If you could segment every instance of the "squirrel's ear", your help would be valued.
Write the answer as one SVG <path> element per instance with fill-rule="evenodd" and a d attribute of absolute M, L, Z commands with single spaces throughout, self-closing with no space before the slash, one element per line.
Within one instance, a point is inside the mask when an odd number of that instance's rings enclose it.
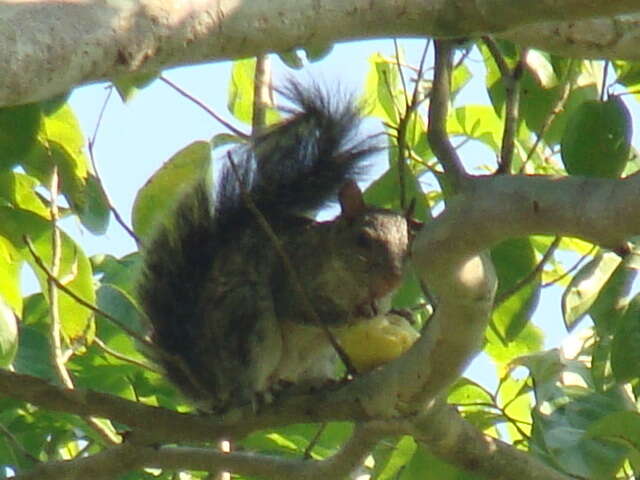
<path fill-rule="evenodd" d="M 351 180 L 347 182 L 340 188 L 338 196 L 341 209 L 341 215 L 347 219 L 351 220 L 363 214 L 366 209 L 366 204 L 365 204 L 362 192 L 355 181 Z"/>

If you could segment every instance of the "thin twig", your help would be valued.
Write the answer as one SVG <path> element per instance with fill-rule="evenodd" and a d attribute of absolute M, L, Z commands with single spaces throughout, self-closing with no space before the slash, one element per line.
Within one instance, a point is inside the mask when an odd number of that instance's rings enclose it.
<path fill-rule="evenodd" d="M 408 89 L 407 86 L 402 68 L 400 66 L 400 56 L 398 42 L 396 38 L 394 38 L 393 41 L 395 56 L 395 61 L 398 71 L 402 86 L 405 97 L 405 103 L 408 107 L 409 101 L 407 94 Z"/>
<path fill-rule="evenodd" d="M 327 325 L 322 322 L 312 305 L 297 273 L 279 238 L 273 230 L 267 220 L 254 203 L 242 182 L 242 179 L 230 153 L 229 152 L 228 157 L 231 167 L 238 183 L 240 191 L 246 206 L 255 218 L 261 228 L 267 235 L 272 245 L 281 259 L 287 273 L 292 281 L 298 297 L 304 310 L 314 324 L 321 328 L 328 340 L 343 362 L 349 374 L 355 374 L 357 371 L 346 353 L 339 344 L 330 330 Z"/>
<path fill-rule="evenodd" d="M 152 364 L 140 361 L 123 354 L 112 349 L 108 346 L 98 337 L 93 337 L 93 343 L 110 356 L 139 367 L 152 371 L 156 373 L 163 374 L 164 372 L 163 370 L 156 367 Z"/>
<path fill-rule="evenodd" d="M 140 239 L 124 220 L 114 205 L 104 186 L 101 176 L 99 172 L 95 158 L 94 150 L 98 132 L 101 124 L 106 107 L 113 91 L 113 86 L 109 89 L 99 113 L 95 128 L 92 136 L 88 142 L 88 151 L 94 174 L 100 188 L 105 197 L 106 202 L 109 209 L 114 216 L 116 221 L 134 241 L 139 247 L 140 243 Z"/>
<path fill-rule="evenodd" d="M 400 63 L 399 51 L 397 41 L 394 40 L 396 59 L 396 63 L 403 87 L 403 91 L 405 99 L 405 107 L 402 113 L 399 112 L 399 121 L 397 127 L 394 128 L 397 133 L 396 140 L 398 148 L 398 156 L 397 163 L 400 194 L 400 209 L 405 210 L 407 205 L 406 190 L 406 177 L 405 172 L 408 167 L 406 160 L 407 156 L 411 156 L 411 151 L 407 152 L 408 148 L 407 143 L 407 128 L 412 116 L 424 99 L 419 99 L 420 83 L 422 79 L 426 57 L 428 51 L 429 41 L 425 46 L 417 73 L 417 77 L 410 100 L 407 94 L 407 87 Z M 391 96 L 393 93 L 387 84 Z"/>
<path fill-rule="evenodd" d="M 596 245 L 593 245 L 591 249 L 585 254 L 570 268 L 565 272 L 554 279 L 546 283 L 542 284 L 542 288 L 546 288 L 555 284 L 559 282 L 566 277 L 579 268 L 583 261 L 591 255 L 597 247 Z"/>
<path fill-rule="evenodd" d="M 513 70 L 509 67 L 496 42 L 490 37 L 483 37 L 483 40 L 497 65 L 501 73 L 502 80 L 505 91 L 505 116 L 499 164 L 496 174 L 506 174 L 511 173 L 511 168 L 515 147 L 515 139 L 517 132 L 519 118 L 520 84 L 519 80 L 522 75 L 524 67 L 524 60 L 527 54 L 526 50 L 522 52 L 519 60 Z"/>
<path fill-rule="evenodd" d="M 562 85 L 562 89 L 559 94 L 556 101 L 552 106 L 549 113 L 545 119 L 539 130 L 536 134 L 536 138 L 533 145 L 528 152 L 525 160 L 518 173 L 523 173 L 527 164 L 533 156 L 539 145 L 542 141 L 545 134 L 553 121 L 562 110 L 571 92 L 571 82 L 567 79 Z M 570 60 L 570 64 L 567 70 L 571 70 L 574 62 Z"/>
<path fill-rule="evenodd" d="M 225 120 L 203 102 L 187 92 L 183 89 L 162 75 L 158 78 L 164 82 L 186 98 L 190 100 L 204 110 L 223 126 L 235 135 L 243 139 L 247 139 L 251 137 L 235 127 L 230 123 Z"/>
<path fill-rule="evenodd" d="M 323 422 L 318 428 L 316 432 L 305 449 L 303 454 L 303 458 L 307 459 L 311 459 L 311 454 L 325 430 L 328 424 L 327 422 Z"/>
<path fill-rule="evenodd" d="M 453 147 L 447 135 L 446 124 L 448 113 L 448 106 L 450 99 L 450 88 L 452 61 L 452 44 L 450 40 L 435 40 L 435 66 L 432 92 L 428 115 L 428 127 L 427 136 L 432 150 L 443 167 L 447 178 L 454 192 L 463 190 L 467 174 L 457 153 Z"/>
<path fill-rule="evenodd" d="M 79 304 L 87 308 L 103 317 L 125 332 L 129 335 L 155 351 L 157 348 L 150 340 L 142 336 L 124 324 L 119 320 L 103 310 L 85 300 L 70 289 L 56 277 L 52 273 L 44 263 L 42 259 L 37 253 L 29 237 L 25 235 L 23 239 L 31 255 L 38 266 L 53 283 L 61 290 L 72 298 Z"/>
<path fill-rule="evenodd" d="M 61 334 L 61 325 L 59 307 L 59 297 L 55 282 L 51 279 L 58 276 L 60 270 L 61 254 L 61 241 L 60 232 L 57 226 L 58 214 L 57 204 L 58 188 L 58 174 L 57 167 L 54 166 L 51 177 L 51 182 L 49 187 L 50 197 L 51 237 L 52 258 L 50 269 L 52 276 L 47 278 L 47 287 L 49 299 L 50 325 L 49 335 L 52 344 L 51 355 L 52 363 L 57 376 L 61 383 L 68 388 L 73 389 L 74 384 L 65 365 Z"/>
<path fill-rule="evenodd" d="M 609 60 L 605 60 L 604 65 L 602 79 L 602 87 L 600 92 L 599 99 L 602 102 L 604 102 L 607 88 L 607 80 L 610 64 L 611 63 Z"/>
<path fill-rule="evenodd" d="M 266 125 L 266 114 L 271 98 L 271 75 L 270 60 L 267 54 L 257 55 L 254 79 L 254 91 L 253 104 L 252 127 L 252 134 L 255 136 L 261 133 L 264 129 Z"/>
<path fill-rule="evenodd" d="M 50 213 L 52 229 L 51 245 L 52 249 L 51 276 L 47 276 L 47 284 L 49 300 L 50 321 L 50 338 L 52 346 L 51 352 L 54 369 L 59 380 L 66 387 L 73 390 L 75 386 L 72 378 L 66 366 L 66 362 L 71 356 L 73 352 L 69 347 L 65 352 L 62 346 L 61 325 L 58 288 L 53 278 L 57 278 L 60 271 L 62 255 L 61 235 L 57 223 L 59 216 L 57 203 L 59 180 L 57 166 L 54 166 L 49 187 L 50 195 Z M 82 417 L 88 426 L 92 429 L 108 444 L 118 444 L 120 439 L 93 417 Z"/>

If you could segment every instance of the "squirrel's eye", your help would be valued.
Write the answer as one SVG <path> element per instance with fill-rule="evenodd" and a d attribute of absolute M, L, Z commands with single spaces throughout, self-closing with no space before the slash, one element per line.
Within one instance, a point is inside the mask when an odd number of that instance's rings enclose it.
<path fill-rule="evenodd" d="M 359 247 L 364 248 L 370 248 L 372 244 L 372 240 L 369 235 L 368 236 L 365 232 L 361 232 L 357 235 L 356 239 L 356 243 Z"/>

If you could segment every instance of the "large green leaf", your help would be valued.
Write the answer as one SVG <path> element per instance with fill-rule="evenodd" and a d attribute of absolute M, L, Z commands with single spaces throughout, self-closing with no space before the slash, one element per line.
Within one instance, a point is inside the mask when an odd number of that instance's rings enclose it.
<path fill-rule="evenodd" d="M 39 103 L 30 104 L 12 107 L 0 108 L 0 170 L 8 169 L 21 162 L 26 155 L 35 147 L 41 120 L 41 107 Z"/>
<path fill-rule="evenodd" d="M 39 282 L 43 292 L 47 292 L 48 279 L 46 275 L 26 248 L 23 236 L 29 237 L 32 242 L 39 257 L 46 266 L 51 266 L 53 253 L 50 221 L 30 211 L 0 207 L 0 234 L 9 240 L 21 253 L 23 257 L 31 266 Z M 94 303 L 95 299 L 91 267 L 82 249 L 65 233 L 61 231 L 60 238 L 60 263 L 57 277 L 67 288 L 87 302 Z M 92 311 L 79 303 L 73 298 L 63 291 L 59 289 L 59 312 L 61 319 L 62 332 L 68 339 L 75 339 L 88 333 L 92 323 Z"/>
<path fill-rule="evenodd" d="M 60 190 L 74 209 L 81 209 L 86 203 L 84 192 L 87 177 L 90 168 L 88 159 L 84 152 L 85 140 L 77 120 L 72 110 L 67 104 L 63 104 L 56 110 L 43 117 L 38 136 L 38 143 L 24 159 L 22 165 L 29 174 L 35 177 L 46 186 L 50 184 L 53 167 L 57 167 L 60 178 Z"/>
<path fill-rule="evenodd" d="M 118 77 L 113 83 L 116 88 L 119 95 L 123 102 L 131 100 L 138 91 L 146 87 L 154 81 L 159 76 L 159 72 L 153 71 L 147 71 L 143 72 L 137 72 Z"/>
<path fill-rule="evenodd" d="M 87 178 L 83 194 L 85 199 L 82 204 L 77 207 L 76 211 L 82 224 L 92 233 L 96 235 L 101 235 L 105 233 L 109 225 L 110 209 L 108 200 L 101 183 L 95 175 L 89 174 Z"/>
<path fill-rule="evenodd" d="M 420 444 L 411 458 L 411 459 L 397 476 L 398 480 L 480 480 L 481 477 L 465 472 L 440 459 L 431 453 Z"/>
<path fill-rule="evenodd" d="M 159 169 L 153 175 L 139 191 L 136 196 L 133 207 L 132 218 L 133 228 L 138 237 L 144 240 L 151 234 L 158 221 L 167 218 L 167 214 L 172 211 L 187 188 L 191 186 L 198 180 L 209 176 L 211 163 L 211 148 L 208 142 L 199 141 L 191 144 L 178 152 Z"/>
<path fill-rule="evenodd" d="M 109 255 L 96 255 L 90 258 L 95 275 L 100 275 L 100 280 L 102 285 L 114 285 L 128 293 L 128 294 L 135 297 L 135 290 L 140 264 L 140 254 L 137 252 L 119 258 Z"/>
<path fill-rule="evenodd" d="M 588 438 L 601 438 L 614 441 L 630 448 L 628 454 L 632 464 L 636 470 L 640 470 L 640 416 L 639 412 L 623 411 L 613 413 L 608 415 L 591 425 L 587 432 Z"/>
<path fill-rule="evenodd" d="M 398 68 L 377 52 L 369 58 L 370 67 L 365 82 L 365 105 L 368 115 L 375 116 L 392 125 L 397 125 L 399 118 L 399 106 L 396 102 L 399 96 L 397 90 L 397 86 L 399 82 Z"/>
<path fill-rule="evenodd" d="M 452 135 L 461 135 L 478 140 L 485 144 L 495 151 L 499 151 L 501 145 L 503 126 L 502 122 L 497 116 L 491 107 L 482 105 L 468 105 L 456 108 L 447 120 L 447 131 Z"/>
<path fill-rule="evenodd" d="M 251 126 L 253 118 L 254 94 L 254 83 L 256 63 L 256 59 L 254 57 L 234 61 L 232 67 L 229 89 L 228 109 L 237 119 Z"/>
<path fill-rule="evenodd" d="M 20 340 L 18 351 L 14 362 L 15 372 L 37 376 L 52 381 L 59 381 L 51 362 L 51 349 L 48 337 L 36 328 L 31 326 L 21 325 L 19 330 Z"/>
<path fill-rule="evenodd" d="M 364 193 L 364 198 L 367 204 L 374 205 L 398 211 L 401 210 L 400 200 L 401 192 L 398 167 L 393 165 L 381 176 L 373 182 L 371 184 Z M 414 212 L 417 219 L 423 221 L 430 217 L 430 210 L 420 183 L 409 168 L 404 168 L 404 181 L 405 189 L 404 194 L 408 204 L 415 200 L 415 207 Z"/>
<path fill-rule="evenodd" d="M 588 438 L 585 434 L 594 423 L 614 412 L 627 410 L 629 405 L 627 396 L 618 388 L 603 392 L 594 392 L 589 367 L 580 361 L 564 359 L 558 350 L 549 351 L 521 358 L 517 362 L 528 367 L 532 375 L 537 408 L 533 412 L 533 427 L 531 439 L 531 449 L 540 457 L 560 470 L 576 476 L 587 478 L 612 478 L 624 461 L 626 449 L 616 445 Z"/>
<path fill-rule="evenodd" d="M 15 313 L 20 313 L 22 309 L 22 297 L 20 285 L 20 271 L 22 264 L 22 257 L 19 252 L 10 241 L 0 235 L 0 294 Z"/>
<path fill-rule="evenodd" d="M 4 300 L 0 293 L 0 368 L 5 368 L 12 363 L 17 351 L 18 343 L 18 328 L 16 315 Z"/>
<path fill-rule="evenodd" d="M 379 445 L 374 452 L 375 465 L 372 478 L 378 480 L 390 480 L 395 479 L 415 453 L 417 448 L 417 443 L 411 436 L 402 436 L 391 445 L 387 442 Z"/>
<path fill-rule="evenodd" d="M 0 204 L 6 204 L 14 207 L 32 211 L 44 217 L 49 217 L 49 210 L 35 190 L 39 183 L 37 179 L 28 175 L 12 171 L 0 172 Z"/>
<path fill-rule="evenodd" d="M 633 287 L 634 280 L 636 279 L 638 271 L 632 264 L 635 261 L 633 257 L 628 256 L 620 262 L 599 292 L 597 297 L 589 309 L 589 314 L 594 322 L 597 330 L 602 335 L 608 335 L 612 333 L 617 326 L 619 318 L 623 315 L 628 305 L 629 299 L 628 297 Z"/>
<path fill-rule="evenodd" d="M 494 325 L 506 341 L 510 341 L 516 338 L 528 322 L 538 303 L 540 290 L 540 274 L 536 275 L 532 278 L 528 278 L 538 265 L 534 249 L 529 239 L 525 238 L 507 240 L 494 247 L 491 251 L 491 256 L 498 278 L 498 289 L 496 294 L 498 298 L 504 297 L 504 301 L 494 310 L 493 319 Z M 519 283 L 525 280 L 529 280 L 524 285 Z"/>
<path fill-rule="evenodd" d="M 623 85 L 634 95 L 637 100 L 640 100 L 640 63 L 632 61 L 619 60 L 612 62 L 618 76 L 617 82 Z"/>
<path fill-rule="evenodd" d="M 640 378 L 640 294 L 634 298 L 621 320 L 613 339 L 611 353 L 611 366 L 616 379 L 620 382 L 627 382 L 631 380 Z"/>
<path fill-rule="evenodd" d="M 594 100 L 585 102 L 572 113 L 567 124 L 561 143 L 561 155 L 563 163 L 568 173 L 582 176 L 618 178 L 624 169 L 629 157 L 632 128 L 630 114 L 621 98 L 612 96 L 605 102 Z"/>

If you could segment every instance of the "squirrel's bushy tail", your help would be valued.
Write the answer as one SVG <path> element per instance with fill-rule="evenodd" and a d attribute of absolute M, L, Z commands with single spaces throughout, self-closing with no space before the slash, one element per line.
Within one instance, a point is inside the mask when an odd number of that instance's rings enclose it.
<path fill-rule="evenodd" d="M 191 387 L 195 393 L 198 389 L 188 377 L 188 371 L 184 368 L 191 363 L 190 358 L 194 344 L 194 328 L 199 300 L 205 286 L 215 258 L 216 239 L 213 218 L 212 200 L 206 181 L 201 181 L 186 193 L 173 214 L 173 221 L 159 229 L 144 250 L 142 276 L 138 284 L 138 295 L 142 308 L 153 328 L 153 340 L 164 353 L 160 359 L 173 380 L 187 390 Z M 171 358 L 181 358 L 181 362 L 172 362 Z"/>
<path fill-rule="evenodd" d="M 317 87 L 307 88 L 292 82 L 284 91 L 284 96 L 294 105 L 288 111 L 292 116 L 252 139 L 247 145 L 231 151 L 228 156 L 233 165 L 227 165 L 221 170 L 214 206 L 205 181 L 200 181 L 186 193 L 174 213 L 174 220 L 158 230 L 154 238 L 144 249 L 143 272 L 138 291 L 142 307 L 153 327 L 154 340 L 165 353 L 180 359 L 181 366 L 164 362 L 170 376 L 185 389 L 196 391 L 198 386 L 188 383 L 188 369 L 195 370 L 198 364 L 192 346 L 197 344 L 199 332 L 206 320 L 199 317 L 201 300 L 216 279 L 210 277 L 216 263 L 225 261 L 220 252 L 242 237 L 247 228 L 254 228 L 254 213 L 247 208 L 243 194 L 248 193 L 261 214 L 270 221 L 315 210 L 323 206 L 346 180 L 357 174 L 362 160 L 376 149 L 370 142 L 356 142 L 356 134 L 360 121 L 359 109 L 347 99 L 328 94 Z M 241 252 L 249 258 L 266 252 Z"/>
<path fill-rule="evenodd" d="M 316 211 L 327 203 L 346 180 L 359 175 L 363 159 L 378 149 L 369 141 L 358 139 L 357 134 L 361 121 L 360 111 L 351 99 L 337 93 L 331 95 L 317 86 L 305 87 L 293 81 L 280 93 L 292 103 L 293 107 L 284 111 L 291 113 L 291 117 L 253 138 L 249 145 L 231 153 L 230 157 L 237 169 L 227 166 L 222 170 L 216 202 L 217 218 L 223 223 L 240 211 L 247 211 L 241 197 L 241 189 L 250 192 L 253 201 L 265 217 L 269 218 L 283 214 L 305 214 Z"/>

